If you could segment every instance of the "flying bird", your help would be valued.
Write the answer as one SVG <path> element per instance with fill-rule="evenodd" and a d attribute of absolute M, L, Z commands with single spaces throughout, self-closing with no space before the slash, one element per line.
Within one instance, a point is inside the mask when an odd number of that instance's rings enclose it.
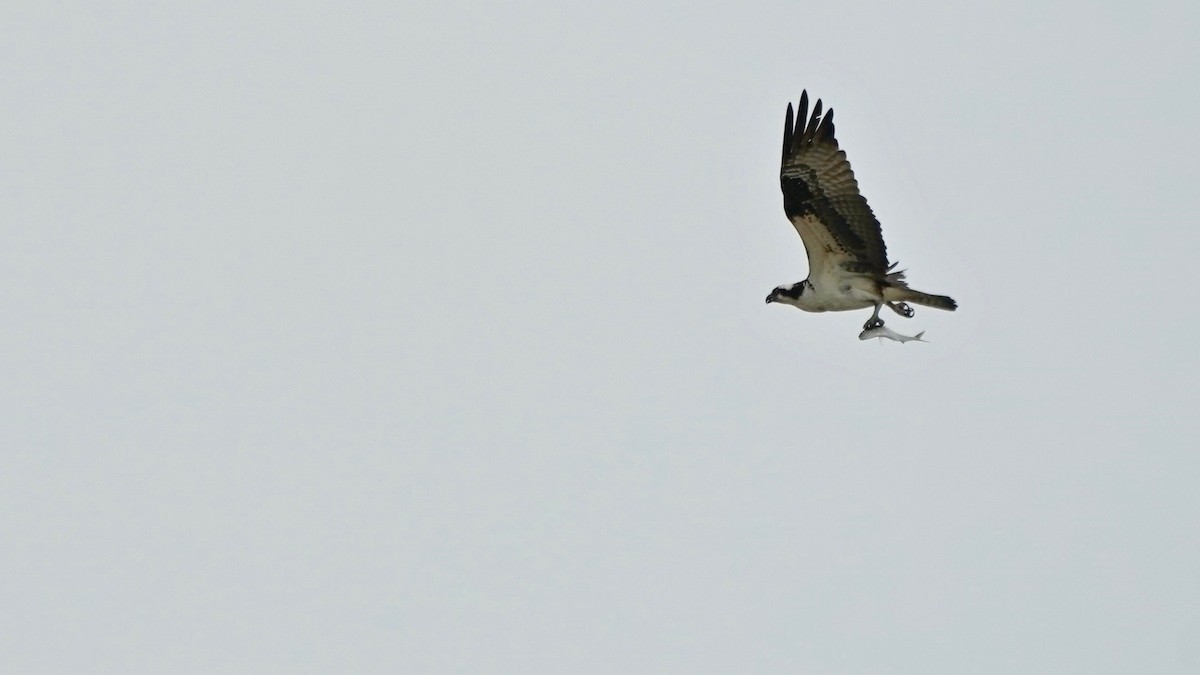
<path fill-rule="evenodd" d="M 822 102 L 818 98 L 809 117 L 806 89 L 798 105 L 798 117 L 794 117 L 792 105 L 788 104 L 784 131 L 780 177 L 785 212 L 799 234 L 807 251 L 810 275 L 804 281 L 777 287 L 766 298 L 767 303 L 786 303 L 810 312 L 843 311 L 875 307 L 871 317 L 864 325 L 864 331 L 885 325 L 879 314 L 884 304 L 906 318 L 915 315 L 910 303 L 954 311 L 958 304 L 949 296 L 928 294 L 908 287 L 904 271 L 893 271 L 896 263 L 889 263 L 879 223 L 859 190 L 845 152 L 840 150 L 835 135 L 832 108 L 822 115 Z"/>

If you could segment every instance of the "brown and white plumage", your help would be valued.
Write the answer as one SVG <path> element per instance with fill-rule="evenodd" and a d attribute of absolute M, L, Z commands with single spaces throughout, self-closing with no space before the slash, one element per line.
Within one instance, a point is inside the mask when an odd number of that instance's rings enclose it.
<path fill-rule="evenodd" d="M 874 306 L 874 313 L 864 328 L 883 325 L 877 314 L 884 303 L 905 317 L 914 314 L 904 301 L 950 310 L 956 309 L 956 303 L 949 297 L 926 294 L 909 288 L 902 272 L 892 272 L 894 264 L 889 263 L 880 225 L 858 187 L 845 153 L 836 141 L 832 109 L 822 115 L 822 102 L 818 100 L 809 116 L 807 91 L 800 98 L 797 117 L 789 102 L 785 121 L 780 177 L 785 212 L 804 242 L 809 262 L 809 278 L 802 282 L 774 289 L 766 302 L 781 302 L 814 312 L 852 310 Z"/>

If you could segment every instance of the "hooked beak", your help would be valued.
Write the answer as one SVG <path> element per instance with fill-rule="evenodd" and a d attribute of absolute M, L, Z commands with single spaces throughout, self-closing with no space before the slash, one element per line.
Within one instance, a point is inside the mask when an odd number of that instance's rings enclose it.
<path fill-rule="evenodd" d="M 774 293 L 771 293 L 773 294 L 767 296 L 765 302 L 768 304 L 774 302 Z"/>

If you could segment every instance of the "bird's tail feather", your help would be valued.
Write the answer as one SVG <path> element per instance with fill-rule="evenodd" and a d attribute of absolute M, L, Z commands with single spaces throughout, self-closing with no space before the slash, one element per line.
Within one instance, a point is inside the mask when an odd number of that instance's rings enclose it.
<path fill-rule="evenodd" d="M 895 285 L 884 289 L 884 299 L 890 302 L 897 302 L 901 301 L 908 302 L 949 311 L 954 311 L 957 307 L 956 301 L 947 296 L 929 294 L 912 289 L 902 285 Z"/>

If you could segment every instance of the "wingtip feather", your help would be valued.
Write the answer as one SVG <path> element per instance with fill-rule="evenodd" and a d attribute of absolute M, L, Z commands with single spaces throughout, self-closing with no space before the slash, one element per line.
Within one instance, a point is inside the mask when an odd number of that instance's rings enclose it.
<path fill-rule="evenodd" d="M 785 163 L 793 145 L 794 123 L 794 114 L 791 102 L 789 102 L 787 108 L 785 120 L 785 126 L 783 138 L 782 155 L 781 163 Z"/>

